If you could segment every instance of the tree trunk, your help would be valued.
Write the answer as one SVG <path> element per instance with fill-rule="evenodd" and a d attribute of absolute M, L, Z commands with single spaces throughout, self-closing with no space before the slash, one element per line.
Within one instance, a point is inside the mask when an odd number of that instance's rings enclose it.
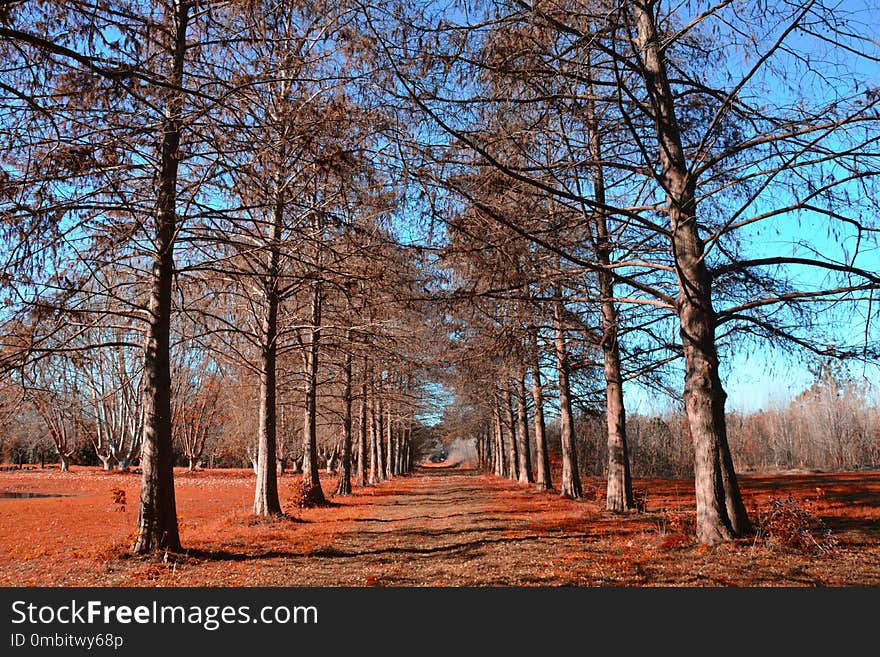
<path fill-rule="evenodd" d="M 502 400 L 504 414 L 506 434 L 507 451 L 508 459 L 506 470 L 508 478 L 514 480 L 518 480 L 519 454 L 518 456 L 516 433 L 516 425 L 512 402 L 512 396 L 510 392 L 510 383 L 508 379 L 504 384 L 502 393 L 503 401 Z"/>
<path fill-rule="evenodd" d="M 68 456 L 63 453 L 59 453 L 60 465 L 60 471 L 64 472 L 68 472 L 70 468 L 70 462 Z"/>
<path fill-rule="evenodd" d="M 320 281 L 316 279 L 311 283 L 311 327 L 308 333 L 306 360 L 306 378 L 303 449 L 303 485 L 311 500 L 318 503 L 326 501 L 320 483 L 317 448 L 317 383 L 322 294 Z"/>
<path fill-rule="evenodd" d="M 679 292 L 677 306 L 685 363 L 684 401 L 694 446 L 697 519 L 697 541 L 712 544 L 743 535 L 751 526 L 742 501 L 727 442 L 724 410 L 726 395 L 720 379 L 715 338 L 716 317 L 712 303 L 711 279 L 704 260 L 704 244 L 699 235 L 696 212 L 696 181 L 690 176 L 681 142 L 673 95 L 666 73 L 666 65 L 657 32 L 653 0 L 641 0 L 632 3 L 641 55 L 642 71 L 653 114 L 661 168 L 660 181 L 667 195 L 672 251 L 678 276 Z"/>
<path fill-rule="evenodd" d="M 388 406 L 388 424 L 385 428 L 385 433 L 387 438 L 388 450 L 388 477 L 390 478 L 397 474 L 401 474 L 397 466 L 397 431 L 395 418 L 390 403 Z"/>
<path fill-rule="evenodd" d="M 412 457 L 412 419 L 408 418 L 404 436 L 404 450 L 403 465 L 405 472 L 409 474 L 413 472 Z"/>
<path fill-rule="evenodd" d="M 499 405 L 501 400 L 496 400 L 492 405 L 493 416 L 494 436 L 496 446 L 493 472 L 497 476 L 503 477 L 506 476 L 506 463 L 502 423 Z"/>
<path fill-rule="evenodd" d="M 374 430 L 376 453 L 377 477 L 380 482 L 386 479 L 386 470 L 384 448 L 384 411 L 382 399 L 377 399 L 376 410 L 374 417 L 375 426 Z"/>
<path fill-rule="evenodd" d="M 558 299 L 554 306 L 555 339 L 554 343 L 557 365 L 560 413 L 562 465 L 561 488 L 560 492 L 562 496 L 576 499 L 582 497 L 582 489 L 578 469 L 577 448 L 575 440 L 569 385 L 569 362 L 565 339 L 562 302 Z"/>
<path fill-rule="evenodd" d="M 258 450 L 256 466 L 257 477 L 253 509 L 254 514 L 260 516 L 270 516 L 282 514 L 278 493 L 277 480 L 276 429 L 276 339 L 274 330 L 267 330 L 263 336 L 269 341 L 263 346 L 261 358 L 259 405 Z M 272 324 L 272 311 L 266 325 Z"/>
<path fill-rule="evenodd" d="M 610 272 L 611 250 L 605 208 L 606 201 L 604 173 L 601 164 L 601 139 L 591 87 L 586 104 L 590 135 L 591 156 L 593 160 L 593 184 L 596 207 L 594 218 L 596 231 L 595 248 L 597 261 L 602 267 L 598 274 L 603 335 L 601 345 L 603 353 L 604 376 L 606 385 L 606 419 L 608 460 L 606 502 L 606 510 L 613 512 L 625 512 L 635 508 L 633 496 L 626 432 L 626 417 L 623 393 L 620 355 L 618 310 L 614 300 L 613 280 Z"/>
<path fill-rule="evenodd" d="M 402 474 L 405 472 L 404 455 L 404 445 L 406 437 L 405 426 L 402 417 L 396 424 L 396 429 L 394 433 L 395 451 L 395 474 Z"/>
<path fill-rule="evenodd" d="M 526 399 L 525 376 L 524 371 L 520 371 L 517 376 L 517 401 L 518 409 L 517 413 L 518 469 L 518 482 L 523 483 L 533 483 L 534 479 L 531 467 L 531 449 L 529 439 L 527 403 Z"/>
<path fill-rule="evenodd" d="M 186 38 L 190 4 L 182 0 L 173 0 L 173 16 L 172 69 L 169 78 L 168 97 L 162 129 L 154 242 L 155 249 L 148 302 L 148 325 L 144 359 L 143 382 L 144 408 L 144 442 L 141 462 L 142 476 L 137 532 L 132 548 L 133 553 L 144 554 L 165 550 L 176 551 L 181 550 L 174 492 L 171 400 L 170 347 L 170 329 L 174 267 L 173 251 L 176 226 L 176 202 L 181 126 L 183 70 L 186 51 Z"/>
<path fill-rule="evenodd" d="M 340 495 L 350 495 L 352 490 L 351 481 L 352 422 L 352 357 L 351 353 L 346 353 L 344 364 L 343 414 L 343 432 L 339 482 L 336 493 Z M 348 338 L 350 342 L 350 333 Z"/>
<path fill-rule="evenodd" d="M 411 474 L 412 470 L 410 463 L 411 459 L 410 455 L 411 453 L 411 444 L 410 429 L 407 429 L 404 435 L 404 439 L 402 445 L 402 471 L 407 474 Z"/>
<path fill-rule="evenodd" d="M 606 510 L 614 512 L 624 512 L 635 508 L 632 490 L 632 484 L 627 443 L 619 348 L 616 339 L 615 319 L 608 318 L 605 327 L 603 342 L 604 370 L 606 382 L 606 408 L 608 463 L 606 498 Z M 602 302 L 603 319 L 609 316 L 609 310 L 615 304 Z M 613 345 L 606 344 L 606 340 L 613 340 Z"/>
<path fill-rule="evenodd" d="M 369 409 L 370 413 L 369 424 L 369 483 L 374 484 L 378 483 L 380 479 L 378 474 L 379 470 L 378 441 L 376 427 L 376 412 L 375 408 L 376 402 L 375 397 L 373 394 L 370 400 Z"/>
<path fill-rule="evenodd" d="M 484 431 L 485 449 L 485 465 L 484 469 L 487 471 L 491 471 L 494 463 L 495 455 L 495 449 L 493 437 L 493 431 L 491 426 L 487 425 Z"/>
<path fill-rule="evenodd" d="M 273 212 L 272 238 L 270 244 L 263 292 L 266 314 L 262 325 L 258 424 L 257 473 L 253 513 L 259 516 L 281 515 L 282 511 L 278 494 L 277 479 L 277 418 L 276 395 L 278 313 L 280 304 L 279 290 L 281 235 L 285 203 L 280 185 L 276 185 L 276 194 Z"/>
<path fill-rule="evenodd" d="M 543 411 L 543 393 L 538 353 L 536 331 L 531 331 L 531 350 L 533 361 L 531 369 L 532 373 L 532 394 L 534 409 L 534 428 L 535 432 L 537 481 L 540 488 L 547 490 L 552 489 L 552 480 L 550 468 L 548 448 L 546 438 L 546 429 Z"/>
<path fill-rule="evenodd" d="M 386 478 L 391 478 L 396 474 L 394 465 L 396 457 L 394 438 L 394 423 L 392 417 L 392 406 L 389 404 L 386 414 L 385 432 L 386 456 Z"/>
<path fill-rule="evenodd" d="M 368 456 L 367 435 L 367 385 L 366 378 L 368 369 L 364 366 L 364 379 L 361 386 L 359 418 L 359 427 L 357 463 L 355 477 L 358 486 L 362 487 L 367 485 L 367 460 Z"/>

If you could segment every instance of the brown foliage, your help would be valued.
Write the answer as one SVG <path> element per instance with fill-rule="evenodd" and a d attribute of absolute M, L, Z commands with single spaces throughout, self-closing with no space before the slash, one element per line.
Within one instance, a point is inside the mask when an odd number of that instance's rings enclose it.
<path fill-rule="evenodd" d="M 789 494 L 786 498 L 772 497 L 765 508 L 759 511 L 756 517 L 756 540 L 770 547 L 778 547 L 815 553 L 821 555 L 830 554 L 840 542 L 822 520 L 811 513 Z"/>

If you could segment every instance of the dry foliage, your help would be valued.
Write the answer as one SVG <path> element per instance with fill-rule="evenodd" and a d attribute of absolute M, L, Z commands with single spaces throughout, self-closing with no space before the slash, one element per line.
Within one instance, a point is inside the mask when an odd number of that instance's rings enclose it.
<path fill-rule="evenodd" d="M 771 498 L 767 506 L 758 513 L 755 524 L 757 541 L 771 547 L 779 547 L 810 552 L 822 555 L 831 553 L 837 547 L 839 540 L 820 518 L 814 516 L 789 494 L 786 498 Z"/>

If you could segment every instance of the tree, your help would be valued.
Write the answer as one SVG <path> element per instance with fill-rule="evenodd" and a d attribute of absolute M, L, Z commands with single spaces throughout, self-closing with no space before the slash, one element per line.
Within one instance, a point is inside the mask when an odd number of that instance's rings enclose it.
<path fill-rule="evenodd" d="M 61 471 L 69 472 L 70 460 L 82 440 L 84 417 L 83 401 L 79 393 L 80 378 L 77 372 L 76 364 L 55 359 L 54 363 L 45 361 L 34 365 L 31 369 L 32 381 L 24 383 L 27 390 L 26 397 L 30 399 L 37 413 L 46 425 L 59 458 Z"/>
<path fill-rule="evenodd" d="M 209 441 L 214 439 L 222 425 L 224 419 L 220 409 L 220 401 L 222 382 L 226 375 L 209 357 L 208 352 L 193 345 L 187 345 L 188 349 L 175 359 L 173 375 L 173 429 L 174 441 L 187 459 L 189 472 L 195 470 L 204 456 Z"/>

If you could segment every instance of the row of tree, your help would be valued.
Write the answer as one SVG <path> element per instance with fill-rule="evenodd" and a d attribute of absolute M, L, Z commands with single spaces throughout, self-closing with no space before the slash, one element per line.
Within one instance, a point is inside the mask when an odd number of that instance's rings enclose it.
<path fill-rule="evenodd" d="M 100 385 L 88 411 L 113 426 L 139 426 L 143 480 L 136 552 L 179 548 L 172 470 L 175 434 L 197 441 L 203 428 L 173 410 L 188 384 L 210 401 L 212 380 L 222 388 L 230 367 L 249 371 L 257 434 L 255 514 L 277 514 L 278 394 L 287 394 L 302 411 L 304 498 L 323 499 L 317 472 L 319 397 L 332 395 L 348 464 L 353 439 L 365 459 L 363 416 L 372 414 L 377 476 L 403 455 L 429 379 L 439 379 L 474 416 L 482 450 L 497 470 L 527 482 L 532 475 L 527 431 L 532 423 L 539 483 L 551 487 L 546 431 L 538 412 L 551 388 L 560 414 L 563 495 L 580 495 L 574 405 L 597 393 L 604 409 L 609 508 L 620 512 L 633 506 L 623 382 L 678 389 L 669 376 L 684 370 L 683 402 L 692 443 L 699 541 L 713 543 L 749 532 L 728 435 L 720 362 L 740 342 L 786 342 L 808 352 L 875 360 L 876 262 L 879 94 L 872 75 L 880 56 L 860 14 L 812 0 L 687 2 L 582 0 L 299 2 L 155 0 L 5 4 L 0 19 L 2 146 L 2 365 L 24 388 L 56 387 L 55 371 L 78 370 L 97 352 L 128 349 L 136 361 L 139 410 L 101 409 Z M 49 384 L 32 386 L 45 363 Z M 858 331 L 842 321 L 864 319 Z"/>
<path fill-rule="evenodd" d="M 726 418 L 720 359 L 750 341 L 761 349 L 781 342 L 810 354 L 877 359 L 874 300 L 880 279 L 876 260 L 879 94 L 867 71 L 876 70 L 878 51 L 858 11 L 816 2 L 624 2 L 557 0 L 548 2 L 468 3 L 466 12 L 432 11 L 407 14 L 402 39 L 391 39 L 379 24 L 398 20 L 391 12 L 372 22 L 385 50 L 393 55 L 397 79 L 422 118 L 451 137 L 450 149 L 422 151 L 438 204 L 443 202 L 449 239 L 441 256 L 450 271 L 449 302 L 460 307 L 454 340 L 462 382 L 457 386 L 461 402 L 482 410 L 484 452 L 494 451 L 495 469 L 528 481 L 525 373 L 531 372 L 533 398 L 540 398 L 542 381 L 552 377 L 559 393 L 563 494 L 578 496 L 572 374 L 579 371 L 582 396 L 599 389 L 604 408 L 609 510 L 632 507 L 623 383 L 629 379 L 669 388 L 671 371 L 684 373 L 683 401 L 692 448 L 699 541 L 709 544 L 743 535 L 752 529 L 738 487 Z M 546 473 L 544 449 L 537 446 L 538 471 Z M 536 444 L 545 433 L 535 412 Z"/>
<path fill-rule="evenodd" d="M 195 463 L 231 402 L 254 415 L 255 514 L 280 514 L 277 486 L 279 393 L 285 398 L 281 409 L 299 408 L 302 420 L 300 453 L 293 457 L 304 477 L 303 499 L 318 504 L 325 498 L 318 478 L 319 423 L 339 428 L 340 493 L 349 492 L 351 477 L 375 481 L 411 468 L 422 355 L 412 345 L 427 329 L 427 315 L 408 301 L 409 290 L 424 283 L 418 255 L 400 244 L 389 219 L 400 197 L 399 176 L 387 166 L 391 118 L 367 85 L 372 66 L 349 7 L 317 3 L 133 2 L 84 4 L 78 2 L 8 3 L 2 13 L 3 125 L 3 223 L 4 367 L 29 402 L 42 409 L 59 453 L 68 458 L 77 430 L 87 430 L 101 460 L 126 467 L 137 454 L 143 478 L 135 553 L 180 549 L 173 485 L 174 443 Z"/>

